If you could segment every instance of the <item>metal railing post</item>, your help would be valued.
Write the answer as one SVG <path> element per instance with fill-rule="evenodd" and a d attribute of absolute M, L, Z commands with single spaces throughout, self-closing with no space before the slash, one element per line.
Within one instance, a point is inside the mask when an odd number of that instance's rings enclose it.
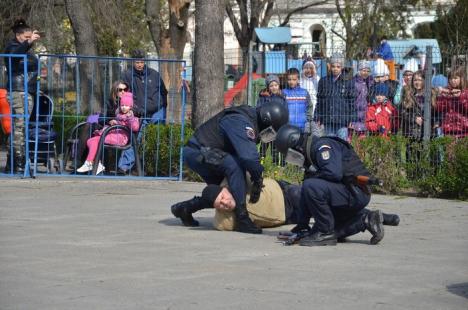
<path fill-rule="evenodd" d="M 431 137 L 432 125 L 432 94 L 432 46 L 427 45 L 426 48 L 426 56 L 425 71 L 424 106 L 423 140 L 425 141 L 429 141 Z"/>
<path fill-rule="evenodd" d="M 253 42 L 251 41 L 249 42 L 248 59 L 248 78 L 247 97 L 247 104 L 250 106 L 252 106 L 251 98 L 252 88 L 252 81 L 253 61 L 253 52 L 252 54 L 253 46 Z"/>

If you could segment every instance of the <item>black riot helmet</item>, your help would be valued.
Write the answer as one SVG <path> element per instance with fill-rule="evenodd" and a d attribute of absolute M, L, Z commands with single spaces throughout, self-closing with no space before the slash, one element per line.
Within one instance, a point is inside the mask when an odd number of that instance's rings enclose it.
<path fill-rule="evenodd" d="M 305 156 L 304 151 L 302 146 L 304 139 L 303 135 L 301 132 L 300 128 L 292 125 L 286 124 L 279 129 L 276 137 L 275 144 L 277 148 L 281 153 L 285 155 L 285 161 L 290 164 L 297 165 L 295 166 L 303 167 L 305 162 Z"/>
<path fill-rule="evenodd" d="M 264 104 L 257 108 L 258 123 L 260 131 L 265 129 L 271 126 L 276 132 L 284 124 L 288 123 L 289 119 L 289 113 L 287 107 L 284 102 L 280 98 L 274 97 L 269 102 Z"/>
<path fill-rule="evenodd" d="M 288 122 L 289 118 L 289 113 L 287 108 L 283 101 L 279 98 L 274 97 L 272 100 L 256 108 L 258 121 L 259 133 L 260 138 L 263 143 L 269 143 L 275 140 L 276 136 L 276 132 L 280 127 Z"/>
<path fill-rule="evenodd" d="M 302 143 L 301 138 L 301 132 L 300 128 L 292 125 L 286 124 L 281 127 L 277 132 L 276 137 L 275 144 L 279 152 L 286 155 L 289 149 L 298 149 Z"/>

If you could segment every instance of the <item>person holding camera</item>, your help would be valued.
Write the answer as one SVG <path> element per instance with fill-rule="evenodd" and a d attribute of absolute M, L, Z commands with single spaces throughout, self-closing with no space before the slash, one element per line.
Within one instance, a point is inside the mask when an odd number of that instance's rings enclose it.
<path fill-rule="evenodd" d="M 14 34 L 14 38 L 8 42 L 5 50 L 5 54 L 27 54 L 26 63 L 24 57 L 5 57 L 5 61 L 8 79 L 6 87 L 10 95 L 8 97 L 11 107 L 12 114 L 16 116 L 13 119 L 13 149 L 9 151 L 5 172 L 9 173 L 12 167 L 14 172 L 23 173 L 25 166 L 26 159 L 25 148 L 25 120 L 31 113 L 33 106 L 33 97 L 36 93 L 37 72 L 38 60 L 31 50 L 34 43 L 41 38 L 39 31 L 33 29 L 26 23 L 24 19 L 17 19 L 11 29 Z M 13 165 L 11 168 L 11 157 L 13 154 Z"/>

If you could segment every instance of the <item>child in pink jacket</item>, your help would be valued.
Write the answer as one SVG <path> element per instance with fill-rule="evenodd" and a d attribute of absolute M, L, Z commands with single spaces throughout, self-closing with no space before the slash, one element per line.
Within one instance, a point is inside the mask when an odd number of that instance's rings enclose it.
<path fill-rule="evenodd" d="M 127 92 L 122 95 L 120 102 L 120 106 L 116 113 L 116 118 L 109 122 L 110 126 L 117 125 L 123 125 L 129 128 L 131 131 L 136 132 L 139 130 L 139 119 L 134 115 L 132 110 L 133 106 L 133 93 Z M 103 132 L 108 126 L 105 126 L 104 128 L 96 132 L 96 135 L 87 140 L 87 144 L 89 151 L 85 162 L 82 167 L 78 168 L 76 172 L 82 173 L 87 172 L 92 170 L 100 139 Z M 116 129 L 109 132 L 104 139 L 105 144 L 123 146 L 127 144 L 130 138 L 128 133 L 124 130 L 120 129 Z M 99 174 L 105 170 L 104 165 L 99 161 L 96 174 Z"/>

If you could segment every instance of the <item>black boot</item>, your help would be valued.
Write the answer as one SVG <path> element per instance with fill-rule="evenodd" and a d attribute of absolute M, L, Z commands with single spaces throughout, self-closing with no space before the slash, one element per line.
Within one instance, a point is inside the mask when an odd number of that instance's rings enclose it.
<path fill-rule="evenodd" d="M 370 244 L 374 245 L 379 243 L 383 238 L 384 236 L 383 215 L 381 211 L 380 210 L 376 210 L 374 211 L 370 211 L 367 215 L 365 219 L 365 221 L 366 229 L 372 234 L 372 238 L 370 240 Z"/>
<path fill-rule="evenodd" d="M 260 234 L 262 233 L 262 229 L 256 226 L 252 221 L 248 215 L 245 204 L 237 206 L 234 209 L 236 217 L 235 230 L 236 231 L 244 233 L 256 234 Z"/>
<path fill-rule="evenodd" d="M 201 198 L 202 197 L 194 196 L 192 199 L 185 201 L 177 203 L 171 206 L 171 211 L 174 216 L 181 219 L 184 226 L 193 227 L 199 226 L 199 222 L 194 219 L 192 215 L 195 212 L 204 208 L 203 202 Z"/>
<path fill-rule="evenodd" d="M 390 214 L 382 213 L 383 215 L 383 224 L 385 225 L 394 226 L 398 226 L 400 221 L 400 219 L 398 215 L 396 214 Z"/>
<path fill-rule="evenodd" d="M 317 231 L 310 235 L 303 238 L 299 240 L 299 245 L 304 246 L 313 246 L 336 245 L 337 241 L 337 238 L 334 232 L 329 233 L 325 233 L 319 232 Z"/>

